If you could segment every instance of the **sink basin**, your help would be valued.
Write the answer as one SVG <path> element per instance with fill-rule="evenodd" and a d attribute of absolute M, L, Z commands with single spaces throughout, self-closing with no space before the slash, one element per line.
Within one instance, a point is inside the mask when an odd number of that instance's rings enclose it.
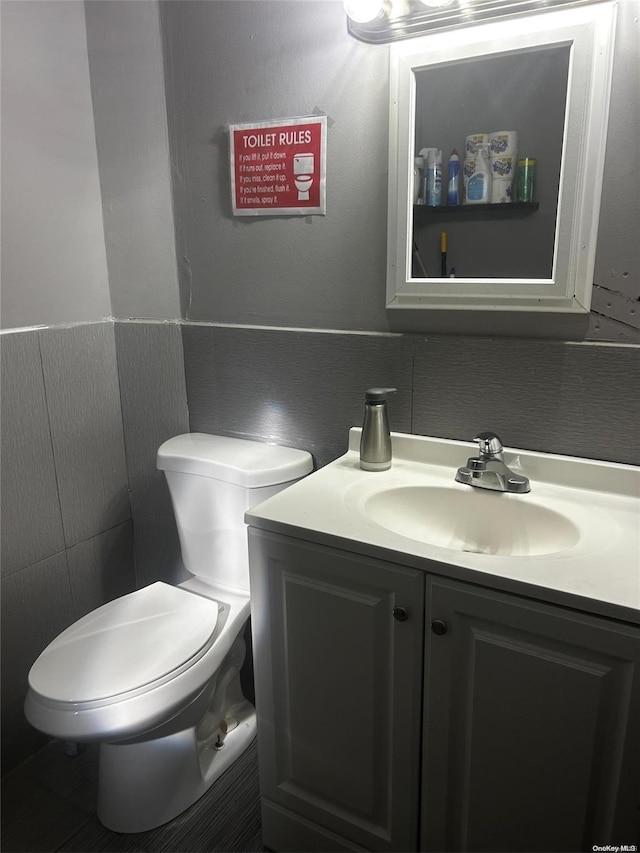
<path fill-rule="evenodd" d="M 477 489 L 422 486 L 409 486 L 388 489 L 373 495 L 365 501 L 364 510 L 369 519 L 383 527 L 407 538 L 450 550 L 509 557 L 534 556 L 557 553 L 576 545 L 580 537 L 579 529 L 568 517 L 532 501 L 528 496 L 512 495 Z"/>
<path fill-rule="evenodd" d="M 425 571 L 430 578 L 451 578 L 534 597 L 533 586 L 542 600 L 637 624 L 640 619 L 640 542 L 638 520 L 640 516 L 640 467 L 518 449 L 506 450 L 505 465 L 530 478 L 532 490 L 529 494 L 505 494 L 454 482 L 457 469 L 477 448 L 468 442 L 393 432 L 393 464 L 388 471 L 371 473 L 360 468 L 361 428 L 351 428 L 347 453 L 247 512 L 247 523 L 266 532 L 303 539 L 307 542 Z"/>

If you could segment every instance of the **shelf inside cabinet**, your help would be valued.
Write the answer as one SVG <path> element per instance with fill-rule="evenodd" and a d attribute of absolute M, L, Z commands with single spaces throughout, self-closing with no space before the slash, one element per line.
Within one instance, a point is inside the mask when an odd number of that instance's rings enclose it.
<path fill-rule="evenodd" d="M 509 203 L 464 204 L 443 206 L 419 205 L 414 205 L 414 212 L 419 211 L 428 212 L 432 214 L 453 214 L 464 215 L 476 213 L 490 213 L 504 215 L 508 215 L 517 211 L 523 213 L 531 213 L 539 209 L 539 202 L 513 202 Z"/>

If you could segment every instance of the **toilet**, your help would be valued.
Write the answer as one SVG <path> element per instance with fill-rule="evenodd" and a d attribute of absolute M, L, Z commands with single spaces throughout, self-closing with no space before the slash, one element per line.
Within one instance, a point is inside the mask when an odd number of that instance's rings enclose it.
<path fill-rule="evenodd" d="M 29 722 L 41 732 L 69 742 L 99 742 L 98 817 L 107 828 L 126 833 L 145 831 L 169 821 L 195 802 L 252 741 L 256 732 L 255 709 L 242 693 L 239 672 L 245 658 L 244 632 L 250 613 L 249 577 L 245 511 L 311 472 L 313 458 L 304 451 L 228 437 L 193 433 L 168 439 L 158 450 L 157 467 L 165 473 L 176 519 L 184 564 L 193 577 L 175 586 L 159 581 L 101 606 L 66 629 L 43 651 L 30 670 L 24 711 Z"/>

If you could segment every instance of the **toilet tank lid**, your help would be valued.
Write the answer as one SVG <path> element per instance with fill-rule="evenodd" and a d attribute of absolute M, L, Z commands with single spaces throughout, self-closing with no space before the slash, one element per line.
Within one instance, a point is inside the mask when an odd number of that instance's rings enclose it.
<path fill-rule="evenodd" d="M 194 474 L 238 485 L 247 488 L 257 488 L 285 483 L 301 478 L 313 470 L 312 457 L 308 452 L 288 447 L 266 444 L 255 441 L 200 433 L 191 433 L 173 437 L 162 444 L 157 453 L 157 467 L 162 470 Z"/>

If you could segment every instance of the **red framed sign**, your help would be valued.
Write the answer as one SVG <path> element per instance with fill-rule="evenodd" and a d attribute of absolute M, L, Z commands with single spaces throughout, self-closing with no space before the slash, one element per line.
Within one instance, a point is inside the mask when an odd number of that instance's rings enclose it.
<path fill-rule="evenodd" d="M 305 215 L 326 213 L 326 116 L 307 117 L 256 123 L 230 125 L 231 192 L 234 215 Z"/>

